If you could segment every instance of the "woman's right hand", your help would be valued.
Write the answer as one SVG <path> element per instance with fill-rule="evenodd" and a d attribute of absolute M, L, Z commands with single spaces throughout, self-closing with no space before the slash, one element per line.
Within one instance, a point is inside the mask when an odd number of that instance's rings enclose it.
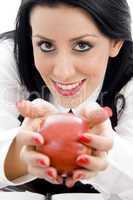
<path fill-rule="evenodd" d="M 29 101 L 22 101 L 18 103 L 17 102 L 17 107 L 21 115 L 25 118 L 22 124 L 19 129 L 19 133 L 16 137 L 16 144 L 20 147 L 21 151 L 20 152 L 20 156 L 21 160 L 25 163 L 27 169 L 27 173 L 29 173 L 39 178 L 44 179 L 54 184 L 61 184 L 62 182 L 62 178 L 58 176 L 57 171 L 57 170 L 50 166 L 50 159 L 45 155 L 36 151 L 36 147 L 41 144 L 45 143 L 45 141 L 43 137 L 38 133 L 40 126 L 41 122 L 48 116 L 52 114 L 57 113 L 57 109 L 51 104 L 47 102 L 42 99 L 37 99 L 31 102 Z"/>

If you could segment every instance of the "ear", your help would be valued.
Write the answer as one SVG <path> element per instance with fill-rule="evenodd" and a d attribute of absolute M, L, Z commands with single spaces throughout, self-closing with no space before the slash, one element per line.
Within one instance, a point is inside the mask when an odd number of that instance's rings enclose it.
<path fill-rule="evenodd" d="M 110 53 L 110 57 L 116 57 L 118 55 L 120 50 L 123 45 L 124 41 L 122 40 L 112 40 L 111 43 Z"/>

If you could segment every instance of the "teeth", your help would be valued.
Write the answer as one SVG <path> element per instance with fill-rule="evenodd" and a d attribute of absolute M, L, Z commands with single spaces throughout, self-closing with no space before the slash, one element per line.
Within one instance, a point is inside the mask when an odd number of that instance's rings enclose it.
<path fill-rule="evenodd" d="M 57 83 L 56 84 L 58 87 L 64 90 L 70 90 L 76 88 L 80 83 L 81 82 L 69 85 L 64 85 Z"/>

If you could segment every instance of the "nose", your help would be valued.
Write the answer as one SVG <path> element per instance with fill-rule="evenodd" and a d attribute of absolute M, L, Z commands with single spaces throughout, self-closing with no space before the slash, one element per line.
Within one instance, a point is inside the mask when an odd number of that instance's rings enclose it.
<path fill-rule="evenodd" d="M 53 71 L 53 75 L 55 79 L 59 81 L 66 82 L 72 81 L 73 77 L 75 77 L 75 69 L 72 57 L 68 55 L 66 53 L 58 55 L 54 64 Z"/>

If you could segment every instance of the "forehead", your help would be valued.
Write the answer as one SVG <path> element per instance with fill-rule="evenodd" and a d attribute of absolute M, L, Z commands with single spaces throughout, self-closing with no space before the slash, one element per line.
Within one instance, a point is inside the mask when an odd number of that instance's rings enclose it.
<path fill-rule="evenodd" d="M 81 8 L 64 5 L 59 5 L 55 7 L 52 7 L 44 5 L 42 6 L 36 6 L 31 12 L 30 19 L 30 23 L 32 27 L 32 30 L 35 31 L 35 29 L 38 29 L 38 31 L 53 31 L 51 32 L 58 30 L 72 31 L 87 30 L 91 32 L 99 33 L 99 30 L 90 14 L 86 11 Z"/>

